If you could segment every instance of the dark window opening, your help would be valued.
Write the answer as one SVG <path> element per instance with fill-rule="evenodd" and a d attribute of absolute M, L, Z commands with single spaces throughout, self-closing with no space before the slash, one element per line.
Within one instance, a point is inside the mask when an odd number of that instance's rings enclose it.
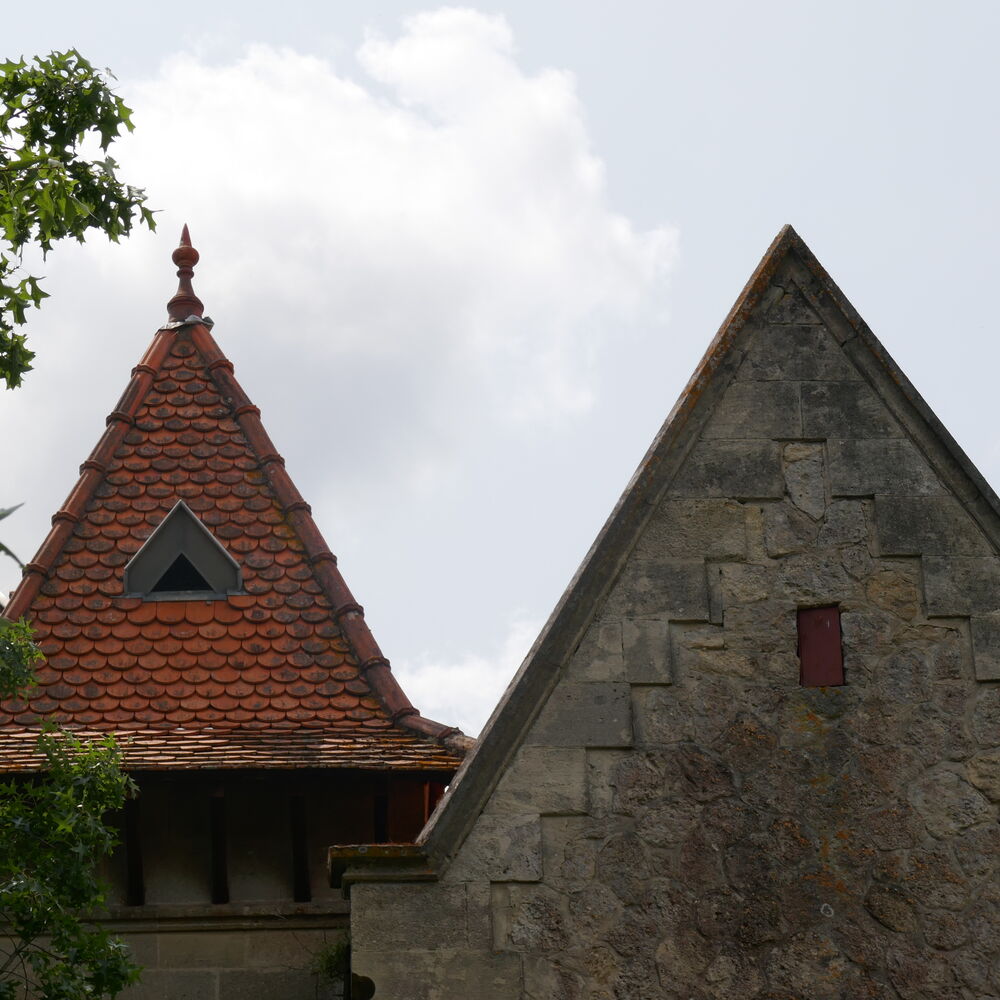
<path fill-rule="evenodd" d="M 159 593 L 183 591 L 210 591 L 214 589 L 185 555 L 180 554 L 151 589 L 150 593 Z"/>
<path fill-rule="evenodd" d="M 797 615 L 798 653 L 800 661 L 800 685 L 806 687 L 840 686 L 845 684 L 840 618 L 840 609 L 836 606 L 800 609 Z"/>
<path fill-rule="evenodd" d="M 240 566 L 221 543 L 182 501 L 178 501 L 123 570 L 125 594 L 155 599 L 186 599 L 193 594 L 217 598 L 242 591 L 242 577 Z"/>

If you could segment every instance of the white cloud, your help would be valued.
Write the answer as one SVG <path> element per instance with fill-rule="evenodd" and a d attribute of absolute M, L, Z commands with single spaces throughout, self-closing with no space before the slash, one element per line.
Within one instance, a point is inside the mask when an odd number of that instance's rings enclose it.
<path fill-rule="evenodd" d="M 157 78 L 130 89 L 140 127 L 122 162 L 147 183 L 153 201 L 190 216 L 198 243 L 212 248 L 212 297 L 225 296 L 228 324 L 237 310 L 264 340 L 271 320 L 272 351 L 296 342 L 316 362 L 380 363 L 402 367 L 433 383 L 416 403 L 418 411 L 436 413 L 467 400 L 470 379 L 477 399 L 485 393 L 495 419 L 552 420 L 589 405 L 592 389 L 589 368 L 608 313 L 623 322 L 662 280 L 674 256 L 674 233 L 662 228 L 639 234 L 607 205 L 602 162 L 591 151 L 572 76 L 552 70 L 527 76 L 514 59 L 511 32 L 504 19 L 462 9 L 445 9 L 410 17 L 400 38 L 369 37 L 357 57 L 376 85 L 358 83 L 318 58 L 255 45 L 236 63 L 216 67 L 188 54 L 170 59 Z M 277 322 L 280 315 L 294 315 L 296 330 Z"/>
<path fill-rule="evenodd" d="M 533 643 L 541 627 L 541 623 L 517 614 L 509 624 L 506 636 L 489 654 L 469 653 L 454 659 L 441 659 L 439 654 L 428 652 L 394 665 L 394 670 L 412 703 L 426 716 L 460 727 L 468 735 L 475 736 L 479 734 Z"/>
<path fill-rule="evenodd" d="M 202 256 L 193 285 L 218 323 L 215 333 L 338 554 L 361 601 L 372 608 L 389 657 L 399 663 L 411 648 L 429 649 L 422 676 L 484 678 L 507 669 L 508 652 L 470 654 L 461 664 L 432 651 L 414 592 L 431 588 L 465 625 L 458 648 L 476 649 L 469 633 L 490 634 L 522 600 L 523 585 L 501 577 L 494 538 L 490 583 L 472 587 L 448 571 L 450 551 L 481 532 L 518 532 L 518 545 L 545 552 L 542 523 L 515 523 L 527 492 L 517 473 L 488 479 L 489 455 L 530 456 L 525 468 L 552 465 L 543 448 L 594 406 L 603 364 L 636 331 L 659 323 L 677 240 L 668 226 L 641 232 L 608 205 L 604 164 L 592 148 L 572 74 L 552 69 L 527 74 L 518 63 L 512 32 L 503 18 L 452 7 L 411 17 L 396 37 L 370 35 L 360 46 L 353 74 L 325 59 L 264 45 L 251 46 L 237 61 L 213 62 L 208 48 L 176 54 L 147 80 L 122 80 L 120 90 L 134 110 L 136 131 L 113 148 L 126 180 L 146 186 L 151 204 L 162 209 L 156 235 L 140 233 L 121 245 L 60 246 L 44 265 L 49 298 L 29 329 L 39 360 L 24 389 L 2 397 L 0 415 L 7 439 L 19 441 L 6 457 L 2 503 L 29 502 L 5 525 L 5 543 L 28 554 L 36 549 L 155 327 L 174 286 L 168 256 L 185 221 Z M 438 684 L 412 699 L 432 717 L 478 727 L 503 685 L 471 682 L 474 713 L 436 701 Z M 0 588 L 13 587 L 16 573 L 0 569 Z M 478 521 L 476 531 L 457 531 L 459 519 Z"/>

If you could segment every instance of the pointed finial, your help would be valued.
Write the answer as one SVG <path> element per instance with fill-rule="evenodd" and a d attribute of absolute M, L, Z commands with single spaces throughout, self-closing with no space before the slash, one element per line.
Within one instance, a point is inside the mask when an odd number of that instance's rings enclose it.
<path fill-rule="evenodd" d="M 195 294 L 192 286 L 193 268 L 199 261 L 199 252 L 191 246 L 188 226 L 184 224 L 178 248 L 173 251 L 172 260 L 178 267 L 177 275 L 179 279 L 178 289 L 167 305 L 169 320 L 182 322 L 192 315 L 202 316 L 204 307 L 202 302 Z"/>

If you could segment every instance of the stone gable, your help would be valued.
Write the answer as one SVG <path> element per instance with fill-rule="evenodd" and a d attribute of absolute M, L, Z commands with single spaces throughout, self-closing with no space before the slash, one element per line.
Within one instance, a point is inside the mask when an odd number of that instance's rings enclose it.
<path fill-rule="evenodd" d="M 778 239 L 721 334 L 592 553 L 424 838 L 438 881 L 412 886 L 405 900 L 391 882 L 359 881 L 353 888 L 354 968 L 376 984 L 376 998 L 527 997 L 534 999 L 962 998 L 1000 995 L 1000 895 L 996 870 L 1000 847 L 1000 592 L 996 500 L 793 232 Z M 798 610 L 820 606 L 838 608 L 846 684 L 834 687 L 801 686 L 797 626 Z M 387 948 L 376 930 L 386 919 L 409 928 Z"/>

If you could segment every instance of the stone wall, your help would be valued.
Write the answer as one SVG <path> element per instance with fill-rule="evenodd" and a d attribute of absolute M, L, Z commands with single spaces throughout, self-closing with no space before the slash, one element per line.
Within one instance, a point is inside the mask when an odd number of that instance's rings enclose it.
<path fill-rule="evenodd" d="M 954 1000 L 1000 996 L 1000 826 L 1000 618 L 1000 569 L 995 550 L 970 512 L 979 502 L 968 489 L 963 497 L 927 451 L 927 432 L 892 406 L 848 325 L 820 314 L 801 293 L 814 279 L 789 258 L 730 353 L 735 376 L 719 395 L 606 595 L 467 838 L 433 884 L 356 884 L 352 892 L 353 971 L 373 978 L 377 999 L 692 1000 L 867 998 Z M 821 604 L 840 607 L 847 684 L 827 689 L 799 686 L 796 610 Z"/>
<path fill-rule="evenodd" d="M 122 937 L 143 969 L 141 982 L 123 993 L 122 1000 L 315 1000 L 334 1000 L 343 996 L 342 980 L 317 973 L 317 963 L 345 938 L 348 921 L 346 904 L 321 911 L 308 909 L 251 913 L 251 907 L 231 907 L 227 913 L 162 908 L 159 914 L 150 906 L 143 918 L 112 921 L 109 928 Z"/>

